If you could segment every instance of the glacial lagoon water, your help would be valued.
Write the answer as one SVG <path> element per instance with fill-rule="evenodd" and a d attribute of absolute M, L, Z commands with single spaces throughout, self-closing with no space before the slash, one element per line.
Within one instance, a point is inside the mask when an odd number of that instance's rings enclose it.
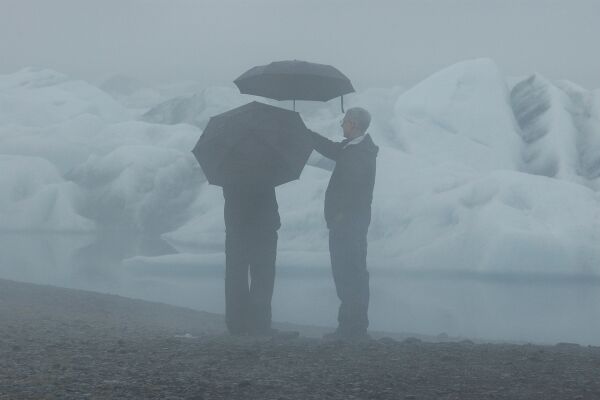
<path fill-rule="evenodd" d="M 544 343 L 571 342 L 583 344 L 600 345 L 600 278 L 588 276 L 523 275 L 515 274 L 499 275 L 467 273 L 404 271 L 379 268 L 376 260 L 370 260 L 371 288 L 370 321 L 373 330 L 434 335 L 444 335 L 489 340 Z M 143 237 L 127 233 L 112 232 L 101 235 L 0 234 L 0 278 L 108 293 L 220 313 L 224 312 L 222 249 L 207 249 L 217 262 L 196 265 L 193 261 L 170 264 L 151 262 L 153 256 L 177 255 L 177 251 L 158 237 Z M 273 306 L 274 320 L 325 326 L 335 326 L 338 302 L 326 257 L 320 257 L 323 263 L 306 268 L 296 265 L 278 264 Z"/>

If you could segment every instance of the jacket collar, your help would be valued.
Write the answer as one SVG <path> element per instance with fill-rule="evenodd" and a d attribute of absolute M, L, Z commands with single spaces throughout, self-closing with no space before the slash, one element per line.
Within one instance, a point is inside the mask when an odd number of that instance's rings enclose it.
<path fill-rule="evenodd" d="M 344 143 L 342 148 L 346 149 L 345 148 L 351 145 L 355 145 L 363 141 L 367 135 L 366 133 L 364 134 L 359 136 L 355 138 Z"/>

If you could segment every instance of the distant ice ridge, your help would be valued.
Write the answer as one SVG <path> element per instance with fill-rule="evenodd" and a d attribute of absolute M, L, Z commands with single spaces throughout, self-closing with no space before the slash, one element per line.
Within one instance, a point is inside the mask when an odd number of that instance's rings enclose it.
<path fill-rule="evenodd" d="M 454 64 L 407 90 L 399 87 L 371 89 L 345 97 L 346 108 L 360 105 L 370 110 L 374 118 L 369 132 L 380 147 L 370 238 L 370 268 L 437 269 L 455 271 L 600 274 L 600 196 L 598 190 L 600 171 L 599 91 L 587 91 L 569 82 L 552 82 L 536 74 L 509 84 L 493 60 L 479 59 Z M 221 251 L 223 242 L 223 200 L 220 188 L 208 185 L 190 151 L 209 117 L 249 101 L 251 97 L 237 94 L 236 88 L 176 89 L 177 98 L 165 102 L 164 91 L 153 91 L 128 80 L 108 86 L 115 99 L 97 88 L 49 70 L 26 69 L 13 74 L 0 76 L 0 161 L 5 171 L 16 170 L 14 177 L 1 179 L 0 231 L 23 230 L 85 231 L 108 226 L 161 235 L 184 254 Z M 309 268 L 326 261 L 327 233 L 322 214 L 324 193 L 330 174 L 322 158 L 313 153 L 310 163 L 324 168 L 306 167 L 300 180 L 276 188 L 282 220 L 279 261 Z M 308 127 L 337 140 L 341 139 L 339 102 L 300 102 L 296 105 Z M 289 109 L 289 102 L 265 101 Z M 176 258 L 157 262 L 178 262 Z"/>
<path fill-rule="evenodd" d="M 228 109 L 242 105 L 250 101 L 250 96 L 239 95 L 241 94 L 232 88 L 224 87 L 213 87 L 202 90 L 200 93 L 184 96 L 179 96 L 165 101 L 153 107 L 142 115 L 141 119 L 148 122 L 172 125 L 172 124 L 187 123 L 198 127 L 203 130 L 210 117 L 228 110 Z"/>
<path fill-rule="evenodd" d="M 130 119 L 130 113 L 105 92 L 83 81 L 70 80 L 67 76 L 47 69 L 26 68 L 13 74 L 7 75 L 0 75 L 0 126 L 12 124 L 17 125 L 43 127 L 64 122 L 78 116 L 87 114 L 96 116 L 108 122 L 115 122 Z"/>

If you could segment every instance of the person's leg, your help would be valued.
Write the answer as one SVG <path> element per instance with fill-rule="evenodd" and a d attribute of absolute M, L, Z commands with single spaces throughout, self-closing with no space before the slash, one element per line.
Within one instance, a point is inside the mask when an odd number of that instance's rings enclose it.
<path fill-rule="evenodd" d="M 368 327 L 369 277 L 366 265 L 366 256 L 367 248 L 366 235 L 355 231 L 330 230 L 330 251 L 332 270 L 337 293 L 341 303 L 338 314 L 338 333 L 345 335 L 365 335 Z"/>
<path fill-rule="evenodd" d="M 249 261 L 248 256 L 247 243 L 242 232 L 230 231 L 226 231 L 226 238 L 225 248 L 226 260 L 225 282 L 226 318 L 226 324 L 229 332 L 233 334 L 240 334 L 247 333 L 248 329 L 247 324 L 249 299 L 248 270 Z"/>
<path fill-rule="evenodd" d="M 276 255 L 277 243 L 278 236 L 276 231 L 267 231 L 265 232 L 256 232 L 253 239 L 252 254 L 250 262 L 250 275 L 251 279 L 250 290 L 250 320 L 251 330 L 257 333 L 267 333 L 271 328 L 271 303 L 274 287 Z"/>

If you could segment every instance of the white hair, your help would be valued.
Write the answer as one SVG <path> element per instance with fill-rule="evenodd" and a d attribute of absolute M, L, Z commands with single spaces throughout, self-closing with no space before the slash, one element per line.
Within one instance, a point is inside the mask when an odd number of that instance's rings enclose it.
<path fill-rule="evenodd" d="M 371 121 L 371 116 L 369 112 L 365 109 L 360 107 L 354 107 L 346 110 L 346 117 L 356 124 L 361 133 L 365 133 L 369 126 Z"/>

